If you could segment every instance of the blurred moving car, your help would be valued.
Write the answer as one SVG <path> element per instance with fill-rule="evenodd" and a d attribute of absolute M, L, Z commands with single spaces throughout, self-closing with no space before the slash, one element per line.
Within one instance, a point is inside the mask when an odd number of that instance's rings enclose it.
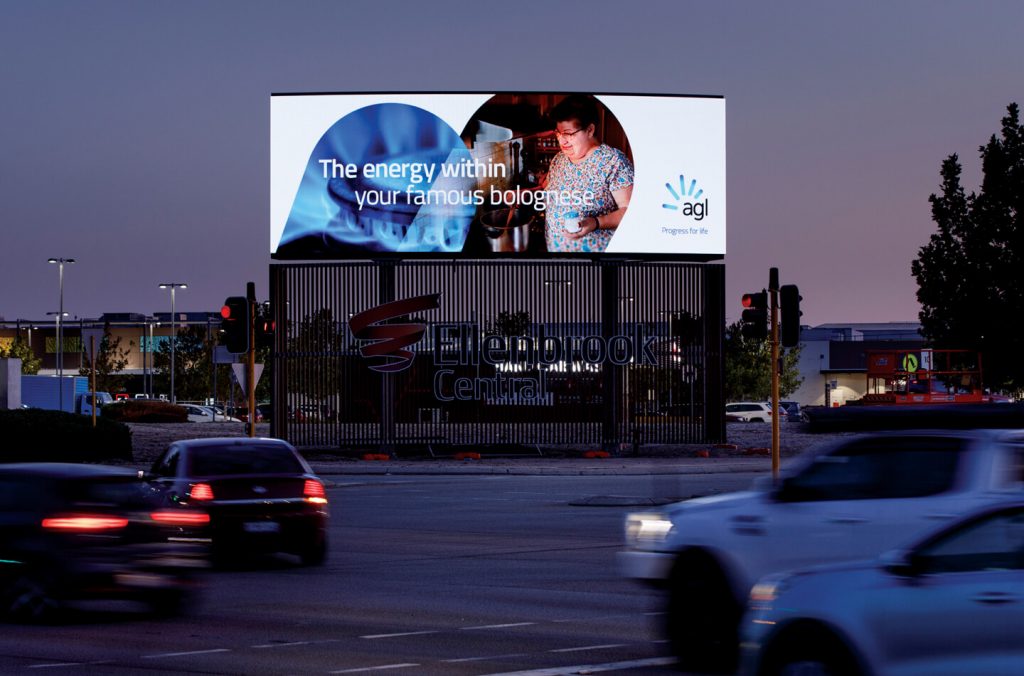
<path fill-rule="evenodd" d="M 765 575 L 804 566 L 876 556 L 897 545 L 909 535 L 998 499 L 1001 491 L 1020 491 L 1024 486 L 1024 432 L 1002 430 L 875 433 L 843 439 L 800 458 L 787 468 L 776 486 L 768 479 L 748 491 L 681 502 L 660 511 L 629 514 L 624 525 L 627 550 L 618 555 L 624 574 L 668 590 L 665 631 L 683 666 L 692 670 L 733 669 L 737 655 L 739 621 L 752 584 Z"/>
<path fill-rule="evenodd" d="M 245 552 L 284 552 L 298 555 L 304 565 L 320 565 L 326 560 L 328 503 L 324 485 L 293 446 L 279 439 L 231 437 L 187 440 L 173 443 L 155 462 L 147 478 L 161 489 L 169 503 L 200 506 L 210 514 L 213 555 L 223 561 Z"/>
<path fill-rule="evenodd" d="M 1024 501 L 1020 500 L 983 510 L 927 536 L 906 549 L 892 551 L 875 560 L 772 575 L 762 579 L 750 592 L 750 609 L 743 624 L 744 672 L 761 676 L 777 676 L 794 673 L 850 675 L 869 674 L 942 674 L 1003 675 L 1024 673 Z"/>
<path fill-rule="evenodd" d="M 164 614 L 180 612 L 189 593 L 195 588 L 194 571 L 207 566 L 205 548 L 179 538 L 186 529 L 190 535 L 200 535 L 209 518 L 203 511 L 187 508 L 165 509 L 160 494 L 130 470 L 103 466 L 55 463 L 0 464 L 0 612 L 13 620 L 32 621 L 44 619 L 70 601 L 86 599 L 127 599 L 145 602 L 156 612 Z"/>
<path fill-rule="evenodd" d="M 770 403 L 762 402 L 736 402 L 726 404 L 725 411 L 727 422 L 771 422 L 772 416 L 772 407 Z M 786 421 L 786 411 L 783 407 L 779 412 L 780 421 Z"/>

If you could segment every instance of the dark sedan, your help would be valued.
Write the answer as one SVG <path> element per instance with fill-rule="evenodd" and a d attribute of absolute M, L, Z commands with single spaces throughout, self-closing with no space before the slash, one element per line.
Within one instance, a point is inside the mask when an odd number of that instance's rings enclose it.
<path fill-rule="evenodd" d="M 127 599 L 145 602 L 160 614 L 178 612 L 195 586 L 194 571 L 207 565 L 205 547 L 197 543 L 209 518 L 203 511 L 185 508 L 166 509 L 159 493 L 130 470 L 102 466 L 55 463 L 0 464 L 0 612 L 11 620 L 42 620 L 72 600 Z"/>
<path fill-rule="evenodd" d="M 317 477 L 306 462 L 290 444 L 276 439 L 255 439 L 234 437 L 186 440 L 174 443 L 155 462 L 148 478 L 161 489 L 169 503 L 205 509 L 210 514 L 213 553 L 216 560 L 230 560 L 249 552 L 283 552 L 297 555 L 304 565 L 319 565 L 325 561 L 327 550 L 326 522 L 328 517 L 328 501 L 322 480 Z"/>

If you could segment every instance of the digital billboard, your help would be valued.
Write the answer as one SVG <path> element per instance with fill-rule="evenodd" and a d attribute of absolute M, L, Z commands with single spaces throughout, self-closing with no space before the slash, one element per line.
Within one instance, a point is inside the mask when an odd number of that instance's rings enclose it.
<path fill-rule="evenodd" d="M 714 259 L 726 254 L 725 101 L 722 97 L 569 93 L 504 93 L 276 94 L 271 97 L 271 256 L 281 260 L 299 260 L 458 257 L 467 258 L 621 257 Z"/>

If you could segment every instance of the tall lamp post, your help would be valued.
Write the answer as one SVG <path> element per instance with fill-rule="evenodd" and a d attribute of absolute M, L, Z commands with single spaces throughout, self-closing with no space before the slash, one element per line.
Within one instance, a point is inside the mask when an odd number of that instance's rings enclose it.
<path fill-rule="evenodd" d="M 62 317 L 66 315 L 63 310 L 63 290 L 64 264 L 73 264 L 77 261 L 73 258 L 62 258 L 49 258 L 47 263 L 57 264 L 59 268 L 59 312 L 57 315 L 57 338 L 56 361 L 56 369 L 59 382 L 58 386 L 60 402 L 60 410 L 63 410 L 63 351 L 64 345 L 63 340 Z"/>
<path fill-rule="evenodd" d="M 55 319 L 55 332 L 57 345 L 55 352 L 58 363 L 58 387 L 59 393 L 58 398 L 59 410 L 64 410 L 63 404 L 62 379 L 59 362 L 62 343 L 61 339 L 63 320 L 68 314 L 67 312 L 47 312 L 46 316 L 53 316 Z"/>
<path fill-rule="evenodd" d="M 176 283 L 161 283 L 158 288 L 165 289 L 170 289 L 171 293 L 171 360 L 170 383 L 170 399 L 171 403 L 176 403 L 175 390 L 175 346 L 176 342 L 175 309 L 175 291 L 179 288 L 183 289 L 187 288 L 187 284 L 174 282 Z"/>

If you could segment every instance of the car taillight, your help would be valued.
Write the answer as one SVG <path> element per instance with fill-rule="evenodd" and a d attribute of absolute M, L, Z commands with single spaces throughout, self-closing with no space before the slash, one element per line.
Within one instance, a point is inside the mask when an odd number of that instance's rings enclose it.
<path fill-rule="evenodd" d="M 320 482 L 313 480 L 306 480 L 304 486 L 304 494 L 305 498 L 308 502 L 320 504 L 326 504 L 327 500 L 324 486 Z"/>
<path fill-rule="evenodd" d="M 44 518 L 42 524 L 43 529 L 66 531 L 100 531 L 121 529 L 127 526 L 128 518 L 102 515 L 78 514 L 76 515 L 63 515 Z"/>
<path fill-rule="evenodd" d="M 214 500 L 214 494 L 211 486 L 206 483 L 199 483 L 192 486 L 189 493 L 191 499 L 199 501 Z"/>
<path fill-rule="evenodd" d="M 202 512 L 192 512 L 177 510 L 164 510 L 151 513 L 150 515 L 153 520 L 162 524 L 178 526 L 201 526 L 210 523 L 210 516 Z"/>

